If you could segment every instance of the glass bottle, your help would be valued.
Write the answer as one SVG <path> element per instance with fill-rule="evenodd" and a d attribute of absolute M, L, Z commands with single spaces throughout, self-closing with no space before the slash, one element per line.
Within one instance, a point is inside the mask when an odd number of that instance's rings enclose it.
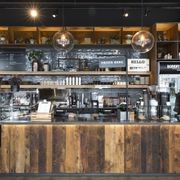
<path fill-rule="evenodd" d="M 173 82 L 169 84 L 170 88 L 170 98 L 171 112 L 171 121 L 176 121 L 175 114 L 176 116 L 176 112 L 174 111 L 175 107 L 176 96 L 175 89 L 175 82 Z"/>
<path fill-rule="evenodd" d="M 139 100 L 140 104 L 139 102 L 139 106 L 137 112 L 138 120 L 140 121 L 144 121 L 146 119 L 145 116 L 145 107 L 143 97 L 140 97 Z"/>
<path fill-rule="evenodd" d="M 154 94 L 152 94 L 150 99 L 149 102 L 149 116 L 150 120 L 154 121 L 158 120 L 158 102 Z"/>
<path fill-rule="evenodd" d="M 39 67 L 38 61 L 35 59 L 33 59 L 32 64 L 32 70 L 33 72 L 37 72 L 39 68 L 38 65 Z"/>

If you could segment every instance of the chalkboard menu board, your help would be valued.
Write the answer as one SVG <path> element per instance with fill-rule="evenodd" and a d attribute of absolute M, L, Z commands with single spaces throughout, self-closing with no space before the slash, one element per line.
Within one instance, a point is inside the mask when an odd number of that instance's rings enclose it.
<path fill-rule="evenodd" d="M 11 49 L 6 48 L 8 49 L 0 49 L 0 71 L 25 71 L 26 69 L 26 62 L 27 60 L 25 56 L 26 55 L 25 50 L 26 49 L 15 49 L 9 48 Z"/>

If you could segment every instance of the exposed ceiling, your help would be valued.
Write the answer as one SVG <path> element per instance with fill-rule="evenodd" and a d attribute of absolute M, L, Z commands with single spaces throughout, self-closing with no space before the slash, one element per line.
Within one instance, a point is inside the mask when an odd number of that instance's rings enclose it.
<path fill-rule="evenodd" d="M 138 26 L 142 25 L 149 26 L 157 22 L 180 22 L 180 0 L 117 0 L 113 0 L 109 1 L 105 0 L 55 0 L 34 0 L 30 1 L 18 0 L 8 0 L 0 2 L 0 26 L 14 26 L 18 25 L 33 26 L 35 25 L 40 26 L 61 26 L 63 17 L 64 15 L 64 25 L 69 26 Z M 39 7 L 41 15 L 37 21 L 32 21 L 28 16 L 27 12 L 28 8 L 33 7 Z M 126 9 L 129 13 L 129 17 L 127 18 L 121 16 Z M 52 15 L 54 11 L 58 12 L 57 18 L 53 19 L 51 15 Z M 145 11 L 149 12 L 145 15 Z"/>

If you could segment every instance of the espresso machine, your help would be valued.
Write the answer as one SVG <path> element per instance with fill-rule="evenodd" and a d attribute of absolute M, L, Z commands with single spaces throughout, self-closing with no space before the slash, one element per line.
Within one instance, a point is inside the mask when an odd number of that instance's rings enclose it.
<path fill-rule="evenodd" d="M 168 91 L 163 91 L 163 93 L 160 93 L 160 100 L 163 102 L 160 104 L 164 105 L 165 102 L 169 102 L 169 105 L 171 109 L 171 119 L 173 119 L 173 117 L 177 117 L 175 119 L 179 120 L 178 115 L 179 113 L 180 115 L 180 105 L 179 101 L 180 95 L 180 62 L 178 61 L 160 61 L 158 65 L 158 85 L 161 90 L 163 89 L 165 90 L 169 89 L 169 93 Z"/>

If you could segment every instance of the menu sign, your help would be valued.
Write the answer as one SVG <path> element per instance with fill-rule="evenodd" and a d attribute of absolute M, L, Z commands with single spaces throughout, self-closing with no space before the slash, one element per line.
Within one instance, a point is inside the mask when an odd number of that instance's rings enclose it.
<path fill-rule="evenodd" d="M 133 71 L 144 72 L 148 72 L 150 70 L 149 67 L 149 59 L 128 59 L 128 71 Z"/>
<path fill-rule="evenodd" d="M 125 56 L 119 56 L 115 57 L 109 57 L 106 59 L 100 60 L 99 63 L 99 67 L 102 68 L 113 68 L 122 67 L 126 67 L 126 60 Z"/>
<path fill-rule="evenodd" d="M 159 73 L 162 74 L 180 74 L 180 62 L 176 62 L 175 61 L 171 62 L 160 62 L 160 66 Z"/>

